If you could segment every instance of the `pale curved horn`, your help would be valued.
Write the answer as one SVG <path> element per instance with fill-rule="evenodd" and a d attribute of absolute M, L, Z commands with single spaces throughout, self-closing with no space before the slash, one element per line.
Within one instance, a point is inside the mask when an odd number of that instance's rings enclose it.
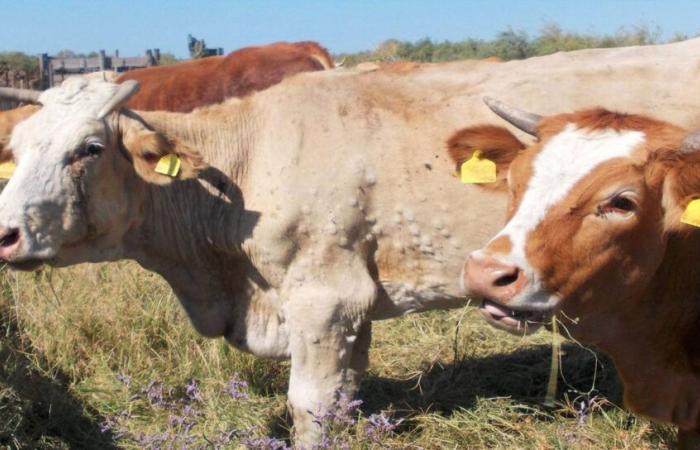
<path fill-rule="evenodd" d="M 519 129 L 533 136 L 537 136 L 537 128 L 543 117 L 539 115 L 521 110 L 505 104 L 502 102 L 488 96 L 483 98 L 483 100 L 488 107 L 496 114 Z"/>
<path fill-rule="evenodd" d="M 42 92 L 28 89 L 22 89 L 6 87 L 0 87 L 0 98 L 4 98 L 24 102 L 39 103 L 38 99 Z"/>
<path fill-rule="evenodd" d="M 139 90 L 139 83 L 135 80 L 127 80 L 121 83 L 120 83 L 117 91 L 107 104 L 103 106 L 103 107 L 98 114 L 98 118 L 101 119 L 118 108 Z"/>
<path fill-rule="evenodd" d="M 690 153 L 700 151 L 700 130 L 691 133 L 685 138 L 682 145 L 680 149 L 681 153 Z"/>

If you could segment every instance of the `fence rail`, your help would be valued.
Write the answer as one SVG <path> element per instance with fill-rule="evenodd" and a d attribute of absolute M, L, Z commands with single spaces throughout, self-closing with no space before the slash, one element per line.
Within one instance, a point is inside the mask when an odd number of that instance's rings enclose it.
<path fill-rule="evenodd" d="M 107 70 L 118 72 L 123 72 L 134 69 L 158 65 L 160 61 L 160 49 L 147 49 L 144 56 L 128 57 L 121 57 L 117 50 L 114 55 L 108 55 L 101 49 L 96 57 L 70 58 L 55 57 L 43 53 L 39 58 L 40 66 L 40 89 L 46 89 L 60 83 L 67 78 L 72 76 Z"/>

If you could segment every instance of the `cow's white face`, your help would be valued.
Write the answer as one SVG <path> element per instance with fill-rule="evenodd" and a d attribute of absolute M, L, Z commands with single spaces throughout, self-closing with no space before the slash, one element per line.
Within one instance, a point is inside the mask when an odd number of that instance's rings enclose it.
<path fill-rule="evenodd" d="M 47 91 L 39 98 L 44 107 L 28 119 L 15 126 L 9 146 L 14 156 L 17 169 L 0 196 L 0 259 L 20 269 L 31 269 L 46 261 L 53 265 L 66 265 L 81 262 L 110 260 L 120 256 L 122 240 L 126 232 L 139 221 L 145 180 L 154 173 L 143 175 L 151 169 L 161 154 L 175 151 L 167 145 L 172 143 L 146 127 L 141 121 L 111 114 L 135 92 L 136 85 L 118 85 L 95 80 L 70 79 L 61 86 Z M 144 142 L 153 144 L 153 148 L 145 149 Z"/>

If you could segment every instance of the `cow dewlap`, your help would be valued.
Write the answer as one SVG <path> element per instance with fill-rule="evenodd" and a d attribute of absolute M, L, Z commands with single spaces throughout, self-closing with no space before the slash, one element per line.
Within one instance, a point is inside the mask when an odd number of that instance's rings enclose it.
<path fill-rule="evenodd" d="M 181 159 L 176 155 L 171 153 L 162 157 L 158 162 L 155 168 L 155 172 L 172 177 L 176 177 L 180 171 L 181 165 Z"/>
<path fill-rule="evenodd" d="M 690 225 L 697 227 L 700 227 L 700 199 L 695 199 L 690 201 L 681 217 L 681 222 Z"/>
<path fill-rule="evenodd" d="M 492 183 L 497 181 L 496 164 L 492 161 L 481 157 L 481 153 L 479 150 L 475 150 L 471 158 L 462 164 L 460 170 L 460 179 L 462 183 L 469 184 Z"/>
<path fill-rule="evenodd" d="M 6 179 L 4 180 L 10 179 L 16 167 L 14 162 L 10 161 L 0 164 L 0 179 Z"/>

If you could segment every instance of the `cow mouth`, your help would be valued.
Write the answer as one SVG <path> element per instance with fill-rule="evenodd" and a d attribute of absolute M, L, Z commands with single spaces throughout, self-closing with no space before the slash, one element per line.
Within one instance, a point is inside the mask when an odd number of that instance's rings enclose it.
<path fill-rule="evenodd" d="M 35 271 L 41 267 L 44 263 L 46 262 L 40 259 L 28 259 L 24 260 L 7 262 L 7 264 L 11 269 L 21 271 Z"/>
<path fill-rule="evenodd" d="M 541 311 L 522 309 L 513 309 L 502 305 L 487 299 L 483 299 L 479 307 L 479 311 L 490 324 L 495 327 L 518 335 L 528 335 L 533 333 L 549 321 L 551 315 L 551 311 Z"/>

